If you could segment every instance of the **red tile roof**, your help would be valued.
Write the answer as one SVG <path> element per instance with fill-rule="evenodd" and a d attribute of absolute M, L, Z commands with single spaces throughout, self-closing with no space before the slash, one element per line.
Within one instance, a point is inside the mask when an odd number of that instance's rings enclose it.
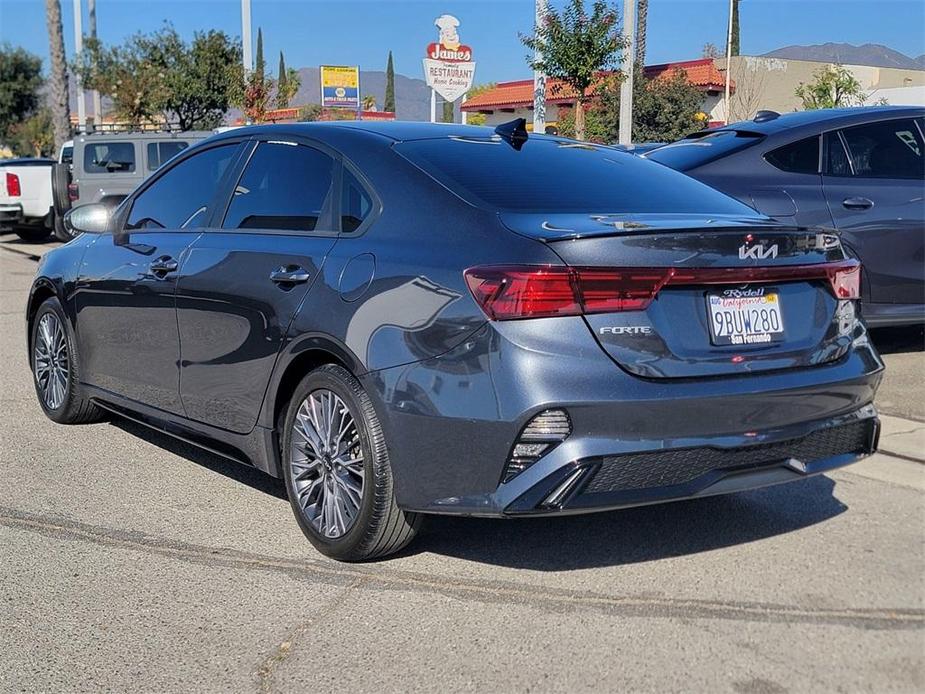
<path fill-rule="evenodd" d="M 462 109 L 466 111 L 493 110 L 504 108 L 525 108 L 533 105 L 533 80 L 520 80 L 499 83 L 492 88 L 478 94 L 464 103 Z M 648 66 L 645 69 L 646 78 L 655 79 L 669 74 L 676 69 L 684 70 L 692 84 L 704 90 L 724 90 L 724 73 L 716 68 L 713 59 L 706 58 L 697 60 Z M 572 103 L 575 99 L 575 91 L 557 80 L 548 80 L 546 86 L 546 103 Z M 593 93 L 594 87 L 586 91 L 589 96 Z M 734 80 L 729 85 L 734 88 Z"/>

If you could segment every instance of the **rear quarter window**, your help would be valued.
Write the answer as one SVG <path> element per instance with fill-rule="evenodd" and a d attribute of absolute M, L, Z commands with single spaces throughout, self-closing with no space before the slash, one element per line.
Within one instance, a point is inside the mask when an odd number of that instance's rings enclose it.
<path fill-rule="evenodd" d="M 91 174 L 102 173 L 113 174 L 126 173 L 134 173 L 136 169 L 135 148 L 133 142 L 94 142 L 85 144 L 83 163 L 84 171 Z"/>
<path fill-rule="evenodd" d="M 477 138 L 439 138 L 398 143 L 393 149 L 471 204 L 493 210 L 517 212 L 658 213 L 710 213 L 754 216 L 754 211 L 729 197 L 687 176 L 634 155 L 605 146 L 541 137 L 531 137 L 519 152 L 499 139 Z"/>
<path fill-rule="evenodd" d="M 812 136 L 780 147 L 765 154 L 765 160 L 779 170 L 792 173 L 817 174 L 819 170 L 820 136 Z"/>

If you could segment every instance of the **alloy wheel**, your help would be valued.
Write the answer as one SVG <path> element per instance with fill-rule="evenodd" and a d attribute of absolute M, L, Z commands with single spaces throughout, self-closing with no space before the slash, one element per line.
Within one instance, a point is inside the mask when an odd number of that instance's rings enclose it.
<path fill-rule="evenodd" d="M 51 410 L 56 410 L 61 406 L 67 395 L 69 376 L 69 358 L 67 342 L 63 327 L 59 319 L 54 313 L 48 312 L 41 317 L 37 330 L 34 349 L 34 372 L 44 404 Z"/>
<path fill-rule="evenodd" d="M 353 525 L 359 513 L 363 496 L 364 480 L 364 458 L 357 424 L 345 402 L 332 390 L 320 389 L 311 392 L 299 407 L 292 426 L 289 472 L 300 508 L 305 517 L 319 534 L 330 539 L 342 537 Z"/>

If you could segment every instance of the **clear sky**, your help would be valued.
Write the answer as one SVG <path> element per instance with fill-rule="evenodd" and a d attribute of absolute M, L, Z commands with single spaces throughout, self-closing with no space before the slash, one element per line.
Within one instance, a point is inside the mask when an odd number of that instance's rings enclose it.
<path fill-rule="evenodd" d="M 290 68 L 324 64 L 358 64 L 364 69 L 384 70 L 389 49 L 394 52 L 396 72 L 422 78 L 421 60 L 427 43 L 436 37 L 433 19 L 446 12 L 459 17 L 461 40 L 472 47 L 477 64 L 476 83 L 529 77 L 518 33 L 532 30 L 534 0 L 252 0 L 253 31 L 262 26 L 267 65 L 275 73 L 279 50 L 283 50 Z M 786 45 L 832 42 L 881 43 L 913 57 L 925 53 L 925 0 L 741 0 L 742 54 L 760 54 Z M 136 31 L 151 32 L 168 19 L 187 38 L 196 30 L 215 28 L 240 36 L 240 0 L 97 0 L 98 35 L 104 42 L 119 42 Z M 724 46 L 728 0 L 650 0 L 647 62 L 655 63 L 698 58 L 705 43 Z M 0 0 L 0 41 L 19 45 L 47 59 L 48 47 L 43 0 Z M 73 0 L 61 0 L 68 58 L 73 56 Z M 553 6 L 561 6 L 565 0 L 549 0 Z M 622 11 L 623 0 L 612 0 Z M 86 30 L 86 0 L 83 1 Z"/>

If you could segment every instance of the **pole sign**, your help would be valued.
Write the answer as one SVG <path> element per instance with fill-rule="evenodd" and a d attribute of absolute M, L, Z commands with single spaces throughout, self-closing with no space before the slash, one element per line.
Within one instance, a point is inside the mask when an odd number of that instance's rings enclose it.
<path fill-rule="evenodd" d="M 341 108 L 359 111 L 361 106 L 359 88 L 359 66 L 331 66 L 321 65 L 320 70 L 322 108 Z"/>
<path fill-rule="evenodd" d="M 423 61 L 426 84 L 451 103 L 466 93 L 472 86 L 476 64 L 472 59 L 473 55 L 471 47 L 461 43 L 457 29 L 460 23 L 453 15 L 443 14 L 434 21 L 439 30 L 438 42 L 428 44 L 427 55 Z"/>

